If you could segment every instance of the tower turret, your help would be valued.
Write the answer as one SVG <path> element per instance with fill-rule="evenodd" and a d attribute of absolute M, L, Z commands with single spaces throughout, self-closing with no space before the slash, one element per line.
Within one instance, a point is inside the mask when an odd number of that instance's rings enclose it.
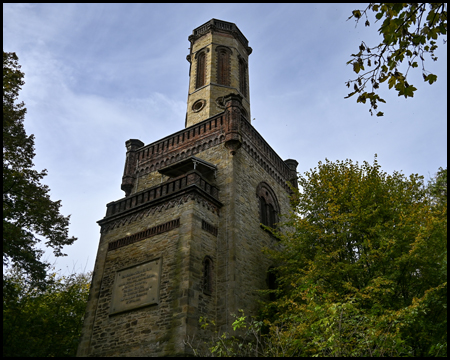
<path fill-rule="evenodd" d="M 225 110 L 224 97 L 232 93 L 242 95 L 242 114 L 250 123 L 250 113 L 248 65 L 248 58 L 252 51 L 248 45 L 248 41 L 235 24 L 217 19 L 213 19 L 193 30 L 193 34 L 187 39 L 191 42 L 190 53 L 187 58 L 191 65 L 186 120 L 186 128 L 220 113 Z"/>

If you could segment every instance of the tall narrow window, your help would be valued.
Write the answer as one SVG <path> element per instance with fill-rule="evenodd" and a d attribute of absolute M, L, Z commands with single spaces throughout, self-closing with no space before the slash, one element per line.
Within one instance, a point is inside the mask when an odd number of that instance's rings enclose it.
<path fill-rule="evenodd" d="M 211 294 L 212 292 L 212 279 L 213 281 L 212 272 L 212 259 L 208 256 L 206 256 L 203 261 L 203 275 L 202 284 L 203 292 L 207 294 Z"/>
<path fill-rule="evenodd" d="M 198 88 L 204 85 L 205 85 L 206 79 L 206 56 L 204 52 L 201 52 L 197 57 L 197 62 L 196 83 L 196 88 Z"/>
<path fill-rule="evenodd" d="M 243 59 L 240 59 L 239 62 L 239 80 L 240 92 L 245 96 L 243 97 L 248 97 L 247 90 L 247 65 Z"/>
<path fill-rule="evenodd" d="M 278 215 L 280 211 L 277 199 L 275 193 L 267 183 L 262 182 L 258 185 L 256 194 L 259 200 L 260 212 L 260 223 L 270 227 L 275 228 L 278 221 Z"/>
<path fill-rule="evenodd" d="M 260 205 L 260 222 L 263 224 L 268 225 L 267 218 L 267 205 L 265 200 L 264 197 L 260 197 L 259 199 Z"/>
<path fill-rule="evenodd" d="M 229 52 L 225 49 L 219 49 L 218 52 L 217 57 L 218 55 L 217 62 L 217 80 L 218 84 L 226 85 L 229 86 L 230 84 L 230 56 Z"/>

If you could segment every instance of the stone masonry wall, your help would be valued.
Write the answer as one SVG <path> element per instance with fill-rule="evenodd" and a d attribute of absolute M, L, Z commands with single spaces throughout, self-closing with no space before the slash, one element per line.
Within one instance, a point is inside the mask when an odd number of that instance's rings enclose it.
<path fill-rule="evenodd" d="M 275 192 L 282 214 L 289 213 L 289 192 L 285 182 L 291 175 L 285 164 L 249 123 L 243 129 L 243 145 L 232 155 L 223 140 L 209 142 L 208 136 L 219 139 L 223 137 L 222 127 L 207 126 L 209 120 L 186 142 L 178 141 L 180 132 L 138 150 L 136 157 L 142 161 L 137 170 L 154 169 L 149 172 L 143 171 L 131 195 L 117 202 L 127 201 L 131 207 L 100 221 L 103 229 L 99 247 L 78 355 L 103 356 L 162 356 L 189 353 L 183 342 L 188 337 L 197 336 L 198 340 L 210 338 L 211 333 L 200 330 L 198 320 L 201 315 L 216 321 L 217 328 L 209 330 L 230 331 L 233 320 L 230 315 L 241 308 L 249 315 L 255 314 L 259 300 L 263 299 L 257 290 L 266 288 L 267 271 L 272 262 L 262 253 L 263 247 L 275 248 L 279 246 L 277 240 L 260 227 L 259 205 L 256 190 L 260 182 L 266 182 Z M 211 203 L 199 189 L 191 193 L 180 193 L 179 197 L 162 203 L 152 211 L 147 211 L 145 203 L 135 203 L 138 196 L 136 192 L 161 183 L 161 176 L 154 165 L 164 160 L 164 165 L 171 163 L 166 158 L 175 160 L 184 149 L 203 140 L 212 146 L 195 146 L 195 156 L 217 166 L 216 177 L 207 180 L 218 189 L 217 198 L 222 207 Z M 109 311 L 115 274 L 119 269 L 162 257 L 160 304 L 111 315 Z M 106 250 L 109 243 L 167 222 L 180 218 L 180 227 L 110 251 Z M 208 255 L 213 261 L 213 282 L 212 291 L 209 295 L 203 291 L 203 274 L 202 261 Z M 209 225 L 205 229 L 202 225 L 204 221 Z"/>
<path fill-rule="evenodd" d="M 194 238 L 204 238 L 202 248 L 204 253 L 210 253 L 214 256 L 214 242 L 208 241 L 211 236 L 204 231 L 199 233 L 197 226 L 200 219 L 206 219 L 209 223 L 217 224 L 216 215 L 195 199 L 187 198 L 185 203 L 154 214 L 150 217 L 114 229 L 102 235 L 100 243 L 86 316 L 86 322 L 91 322 L 91 326 L 85 327 L 82 342 L 78 352 L 78 356 L 140 356 L 180 354 L 185 352 L 183 341 L 186 335 L 187 316 L 192 310 L 191 298 L 190 270 L 192 261 L 190 248 Z M 113 285 L 116 271 L 129 266 L 139 264 L 157 258 L 162 259 L 162 266 L 159 304 L 112 315 L 109 314 Z M 159 235 L 107 252 L 107 243 L 175 218 L 180 218 L 180 227 Z M 214 311 L 214 300 L 203 300 L 203 309 L 204 316 L 212 316 Z M 193 256 L 194 260 L 201 257 L 200 253 Z"/>

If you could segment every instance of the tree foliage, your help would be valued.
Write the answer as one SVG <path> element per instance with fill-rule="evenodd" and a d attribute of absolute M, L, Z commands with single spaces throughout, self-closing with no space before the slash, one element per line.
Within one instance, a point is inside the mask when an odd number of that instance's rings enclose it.
<path fill-rule="evenodd" d="M 388 356 L 410 355 L 415 356 L 446 355 L 447 331 L 447 275 L 446 250 L 447 246 L 446 195 L 439 206 L 435 206 L 421 176 L 412 174 L 409 178 L 395 171 L 391 176 L 383 172 L 375 159 L 373 166 L 365 162 L 361 167 L 348 160 L 334 163 L 327 161 L 298 179 L 302 192 L 297 192 L 295 211 L 288 225 L 293 229 L 287 234 L 279 234 L 285 247 L 284 251 L 271 253 L 279 263 L 279 299 L 272 304 L 277 318 L 291 323 L 297 330 L 300 354 L 309 355 L 318 354 L 344 356 Z"/>
<path fill-rule="evenodd" d="M 412 68 L 418 68 L 420 63 L 424 81 L 432 84 L 437 81 L 437 75 L 433 74 L 426 70 L 424 64 L 427 53 L 434 62 L 438 59 L 434 52 L 438 48 L 437 41 L 439 36 L 446 37 L 447 27 L 447 3 L 371 3 L 363 10 L 354 10 L 349 19 L 355 18 L 357 24 L 365 18 L 365 26 L 370 26 L 369 16 L 373 12 L 376 22 L 382 22 L 378 30 L 383 39 L 381 43 L 371 47 L 363 41 L 359 47 L 359 52 L 351 55 L 352 59 L 346 63 L 353 65 L 353 71 L 359 76 L 355 79 L 346 82 L 347 87 L 352 87 L 352 91 L 346 98 L 358 94 L 357 102 L 366 104 L 367 99 L 371 106 L 369 110 L 372 116 L 378 102 L 386 102 L 377 94 L 380 84 L 387 81 L 389 89 L 394 87 L 399 96 L 412 97 L 417 88 L 407 82 L 408 71 Z M 406 72 L 400 72 L 400 66 L 407 63 Z M 380 111 L 375 114 L 382 117 L 383 113 Z M 370 91 L 366 91 L 366 87 L 370 87 Z"/>
<path fill-rule="evenodd" d="M 244 310 L 239 310 L 239 314 L 231 314 L 235 319 L 232 325 L 233 330 L 233 334 L 225 333 L 213 332 L 211 339 L 206 342 L 202 342 L 197 339 L 188 337 L 184 342 L 191 351 L 193 356 L 204 357 L 210 356 L 219 357 L 281 357 L 292 356 L 293 353 L 292 348 L 295 332 L 291 330 L 285 331 L 282 326 L 270 325 L 269 321 L 260 320 L 245 315 Z M 214 321 L 210 321 L 206 318 L 200 317 L 200 324 L 202 329 L 215 327 Z"/>
<path fill-rule="evenodd" d="M 3 52 L 3 265 L 13 264 L 28 272 L 32 281 L 41 281 L 45 278 L 48 265 L 40 260 L 43 251 L 36 248 L 37 243 L 41 241 L 37 236 L 45 237 L 45 246 L 53 248 L 55 256 L 64 256 L 61 251 L 63 246 L 72 244 L 77 238 L 68 237 L 69 216 L 65 217 L 59 213 L 60 201 L 51 201 L 49 194 L 49 187 L 40 183 L 46 174 L 46 170 L 39 172 L 33 169 L 34 147 L 34 136 L 26 134 L 23 123 L 26 111 L 24 103 L 18 101 L 19 92 L 24 84 L 23 77 L 16 54 Z"/>
<path fill-rule="evenodd" d="M 23 271 L 13 267 L 4 277 L 3 294 L 3 356 L 63 357 L 75 356 L 82 327 L 91 278 L 91 274 L 74 274 L 67 277 L 59 277 L 54 273 L 48 275 L 47 284 L 45 290 L 30 286 Z"/>
<path fill-rule="evenodd" d="M 264 291 L 275 295 L 275 299 L 264 305 L 259 319 L 253 320 L 239 314 L 233 326 L 237 334 L 216 334 L 207 347 L 198 347 L 204 355 L 227 356 L 371 356 L 447 356 L 447 215 L 446 170 L 441 169 L 427 185 L 417 173 L 407 177 L 397 171 L 390 175 L 382 171 L 375 157 L 373 166 L 366 162 L 360 165 L 349 160 L 333 162 L 327 161 L 299 177 L 299 188 L 292 200 L 293 210 L 284 231 L 274 230 L 283 247 L 282 251 L 267 251 L 278 265 L 276 269 L 278 289 Z"/>

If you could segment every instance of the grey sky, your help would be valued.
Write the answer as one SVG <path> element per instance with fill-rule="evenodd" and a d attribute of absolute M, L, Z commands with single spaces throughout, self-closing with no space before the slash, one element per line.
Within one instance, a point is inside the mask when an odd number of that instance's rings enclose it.
<path fill-rule="evenodd" d="M 299 172 L 305 172 L 326 158 L 333 160 L 373 161 L 374 153 L 385 172 L 401 171 L 405 174 L 418 173 L 428 178 L 441 166 L 447 167 L 447 48 L 439 38 L 438 62 L 426 59 L 427 70 L 437 74 L 439 81 L 431 86 L 423 82 L 420 67 L 409 74 L 408 81 L 418 88 L 414 99 L 399 97 L 383 83 L 381 94 L 387 102 L 378 108 L 386 114 L 380 118 L 370 116 L 367 105 L 356 104 L 356 99 L 343 99 L 349 92 L 344 82 L 355 77 L 352 68 L 345 65 L 363 40 L 371 46 L 380 41 L 377 23 L 365 28 L 363 22 L 356 28 L 353 20 L 346 21 L 353 9 L 366 7 L 352 4 L 3 4 L 3 51 L 16 52 L 25 75 L 25 84 L 20 96 L 28 110 L 25 120 L 26 131 L 36 137 L 35 165 L 38 170 L 47 168 L 49 175 L 42 181 L 50 187 L 53 200 L 62 200 L 64 215 L 71 214 L 70 234 L 79 238 L 76 244 L 65 249 L 69 256 L 57 260 L 57 269 L 83 271 L 93 269 L 100 233 L 96 222 L 105 215 L 106 203 L 124 197 L 120 187 L 125 157 L 125 141 L 135 137 L 147 144 L 184 128 L 190 64 L 186 61 L 189 45 L 187 38 L 196 27 L 213 18 L 234 22 L 248 39 L 253 51 L 249 60 L 250 91 L 253 125 L 283 159 L 294 158 L 299 162 Z"/>

